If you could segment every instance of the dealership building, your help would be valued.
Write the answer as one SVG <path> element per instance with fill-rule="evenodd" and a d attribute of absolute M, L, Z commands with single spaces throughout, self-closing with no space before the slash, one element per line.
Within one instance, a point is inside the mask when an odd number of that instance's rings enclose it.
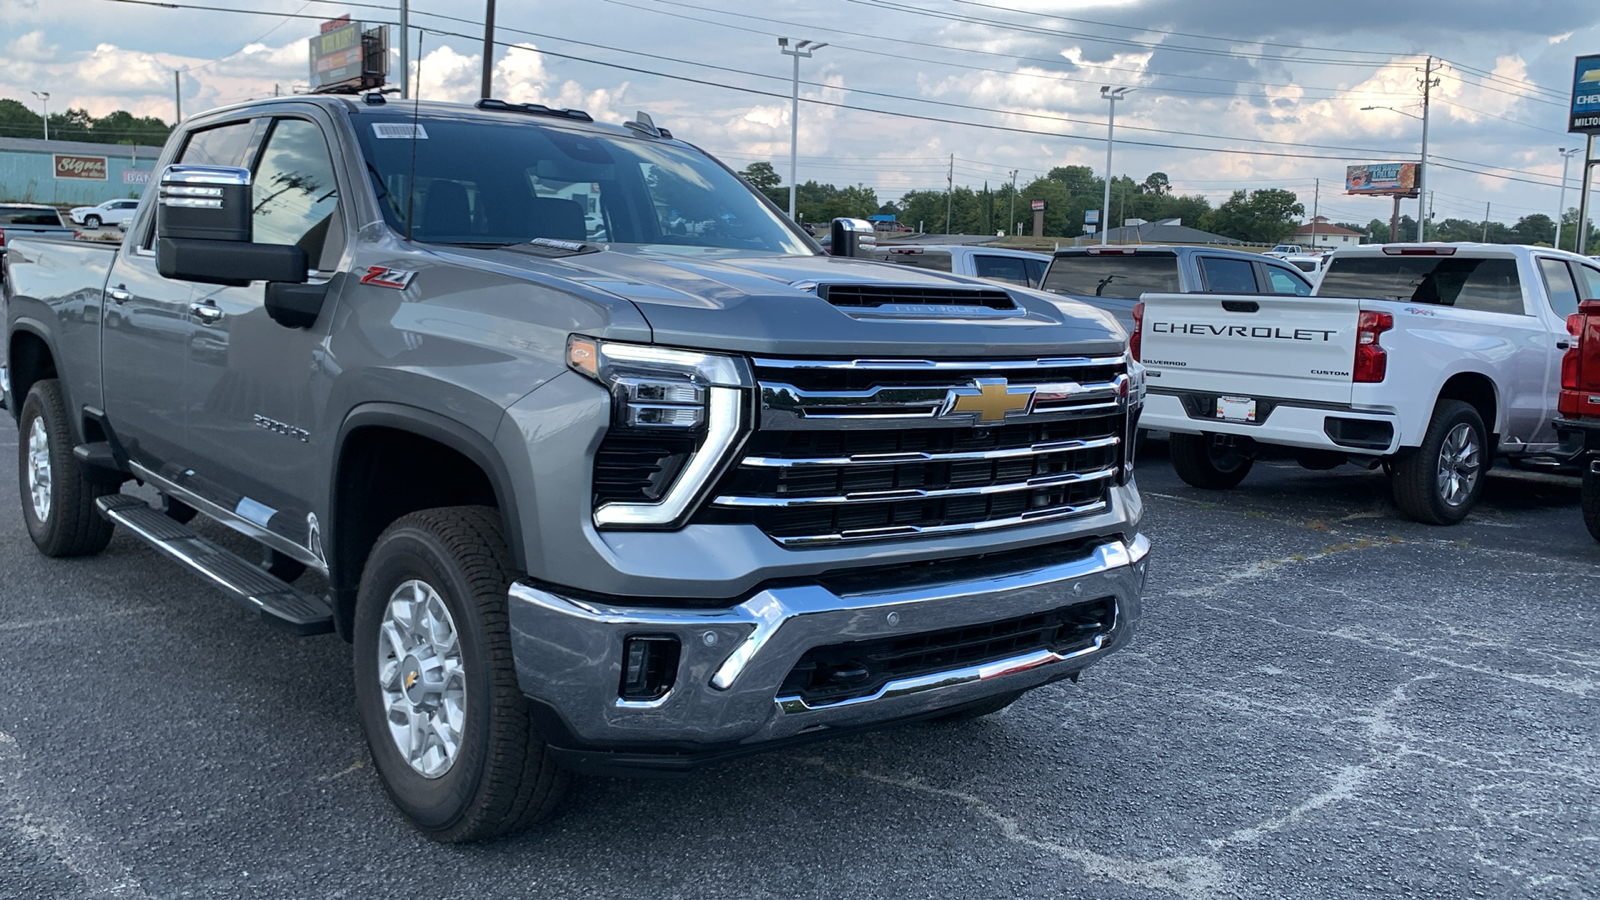
<path fill-rule="evenodd" d="M 161 149 L 157 147 L 0 137 L 0 202 L 27 202 L 49 204 L 63 207 L 95 205 L 107 200 L 139 197 L 150 180 Z"/>

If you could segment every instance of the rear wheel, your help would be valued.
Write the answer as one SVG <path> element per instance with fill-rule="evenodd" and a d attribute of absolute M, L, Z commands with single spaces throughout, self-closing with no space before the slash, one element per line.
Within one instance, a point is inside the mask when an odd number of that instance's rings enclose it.
<path fill-rule="evenodd" d="M 1600 541 L 1600 474 L 1592 466 L 1583 473 L 1581 492 L 1581 498 L 1584 523 L 1595 540 Z"/>
<path fill-rule="evenodd" d="M 113 524 L 99 515 L 94 502 L 98 497 L 118 491 L 118 486 L 89 479 L 74 456 L 65 400 L 56 378 L 34 382 L 25 399 L 19 421 L 19 479 L 23 516 L 31 538 L 42 553 L 55 558 L 97 554 L 110 542 Z"/>
<path fill-rule="evenodd" d="M 1173 433 L 1169 442 L 1169 454 L 1177 474 L 1189 485 L 1207 490 L 1222 490 L 1234 488 L 1246 477 L 1253 465 L 1253 459 L 1246 453 L 1244 439 L 1218 434 L 1196 435 Z"/>
<path fill-rule="evenodd" d="M 363 571 L 354 619 L 354 677 L 360 718 L 376 768 L 392 800 L 419 830 L 435 840 L 457 843 L 514 833 L 550 814 L 568 782 L 536 732 L 516 678 L 507 616 L 510 558 L 496 513 L 480 506 L 425 510 L 399 519 L 380 536 Z"/>
<path fill-rule="evenodd" d="M 1476 409 L 1463 401 L 1442 399 L 1437 406 L 1422 444 L 1416 452 L 1394 463 L 1392 485 L 1395 503 L 1407 517 L 1426 524 L 1451 525 L 1461 522 L 1476 504 L 1483 488 L 1488 446 L 1484 424 Z"/>

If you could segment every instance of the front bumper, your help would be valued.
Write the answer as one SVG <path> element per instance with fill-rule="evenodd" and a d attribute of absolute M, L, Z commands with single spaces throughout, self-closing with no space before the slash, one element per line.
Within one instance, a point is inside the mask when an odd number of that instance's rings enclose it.
<path fill-rule="evenodd" d="M 544 717 L 544 735 L 560 750 L 626 755 L 636 768 L 668 768 L 759 749 L 792 739 L 910 719 L 1003 694 L 1030 689 L 1074 674 L 1128 640 L 1138 619 L 1150 542 L 1140 534 L 1130 542 L 1114 539 L 1075 549 L 1067 556 L 1027 568 L 973 578 L 851 591 L 812 583 L 767 587 L 730 609 L 696 610 L 627 607 L 562 596 L 529 581 L 518 582 L 510 588 L 509 613 L 519 683 Z M 1040 613 L 1109 597 L 1115 604 L 1114 625 L 1085 648 L 1062 654 L 1047 648 L 889 683 L 871 694 L 817 706 L 783 692 L 781 686 L 802 655 L 818 646 L 921 634 Z M 640 635 L 671 635 L 682 647 L 673 688 L 658 700 L 643 702 L 620 699 L 624 638 Z"/>

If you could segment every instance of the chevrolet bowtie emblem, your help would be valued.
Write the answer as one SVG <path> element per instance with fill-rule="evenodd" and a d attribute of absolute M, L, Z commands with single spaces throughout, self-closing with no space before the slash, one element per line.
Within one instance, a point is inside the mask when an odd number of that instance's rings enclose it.
<path fill-rule="evenodd" d="M 417 682 L 419 673 L 415 671 L 411 671 L 406 677 L 404 686 L 406 690 L 410 690 L 415 684 Z"/>
<path fill-rule="evenodd" d="M 990 424 L 1003 422 L 1011 414 L 1026 415 L 1031 409 L 1034 397 L 1034 387 L 1010 387 L 1004 379 L 976 378 L 972 388 L 953 388 L 947 396 L 939 417 L 952 417 L 960 415 L 974 415 L 979 423 Z"/>

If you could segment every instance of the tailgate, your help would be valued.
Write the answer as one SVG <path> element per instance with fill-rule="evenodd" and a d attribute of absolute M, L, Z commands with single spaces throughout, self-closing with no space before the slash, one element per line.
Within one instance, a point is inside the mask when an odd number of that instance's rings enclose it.
<path fill-rule="evenodd" d="M 1352 373 L 1360 300 L 1283 295 L 1145 294 L 1140 356 L 1148 371 L 1151 389 L 1182 390 L 1251 398 L 1265 397 L 1343 404 L 1352 402 Z"/>

